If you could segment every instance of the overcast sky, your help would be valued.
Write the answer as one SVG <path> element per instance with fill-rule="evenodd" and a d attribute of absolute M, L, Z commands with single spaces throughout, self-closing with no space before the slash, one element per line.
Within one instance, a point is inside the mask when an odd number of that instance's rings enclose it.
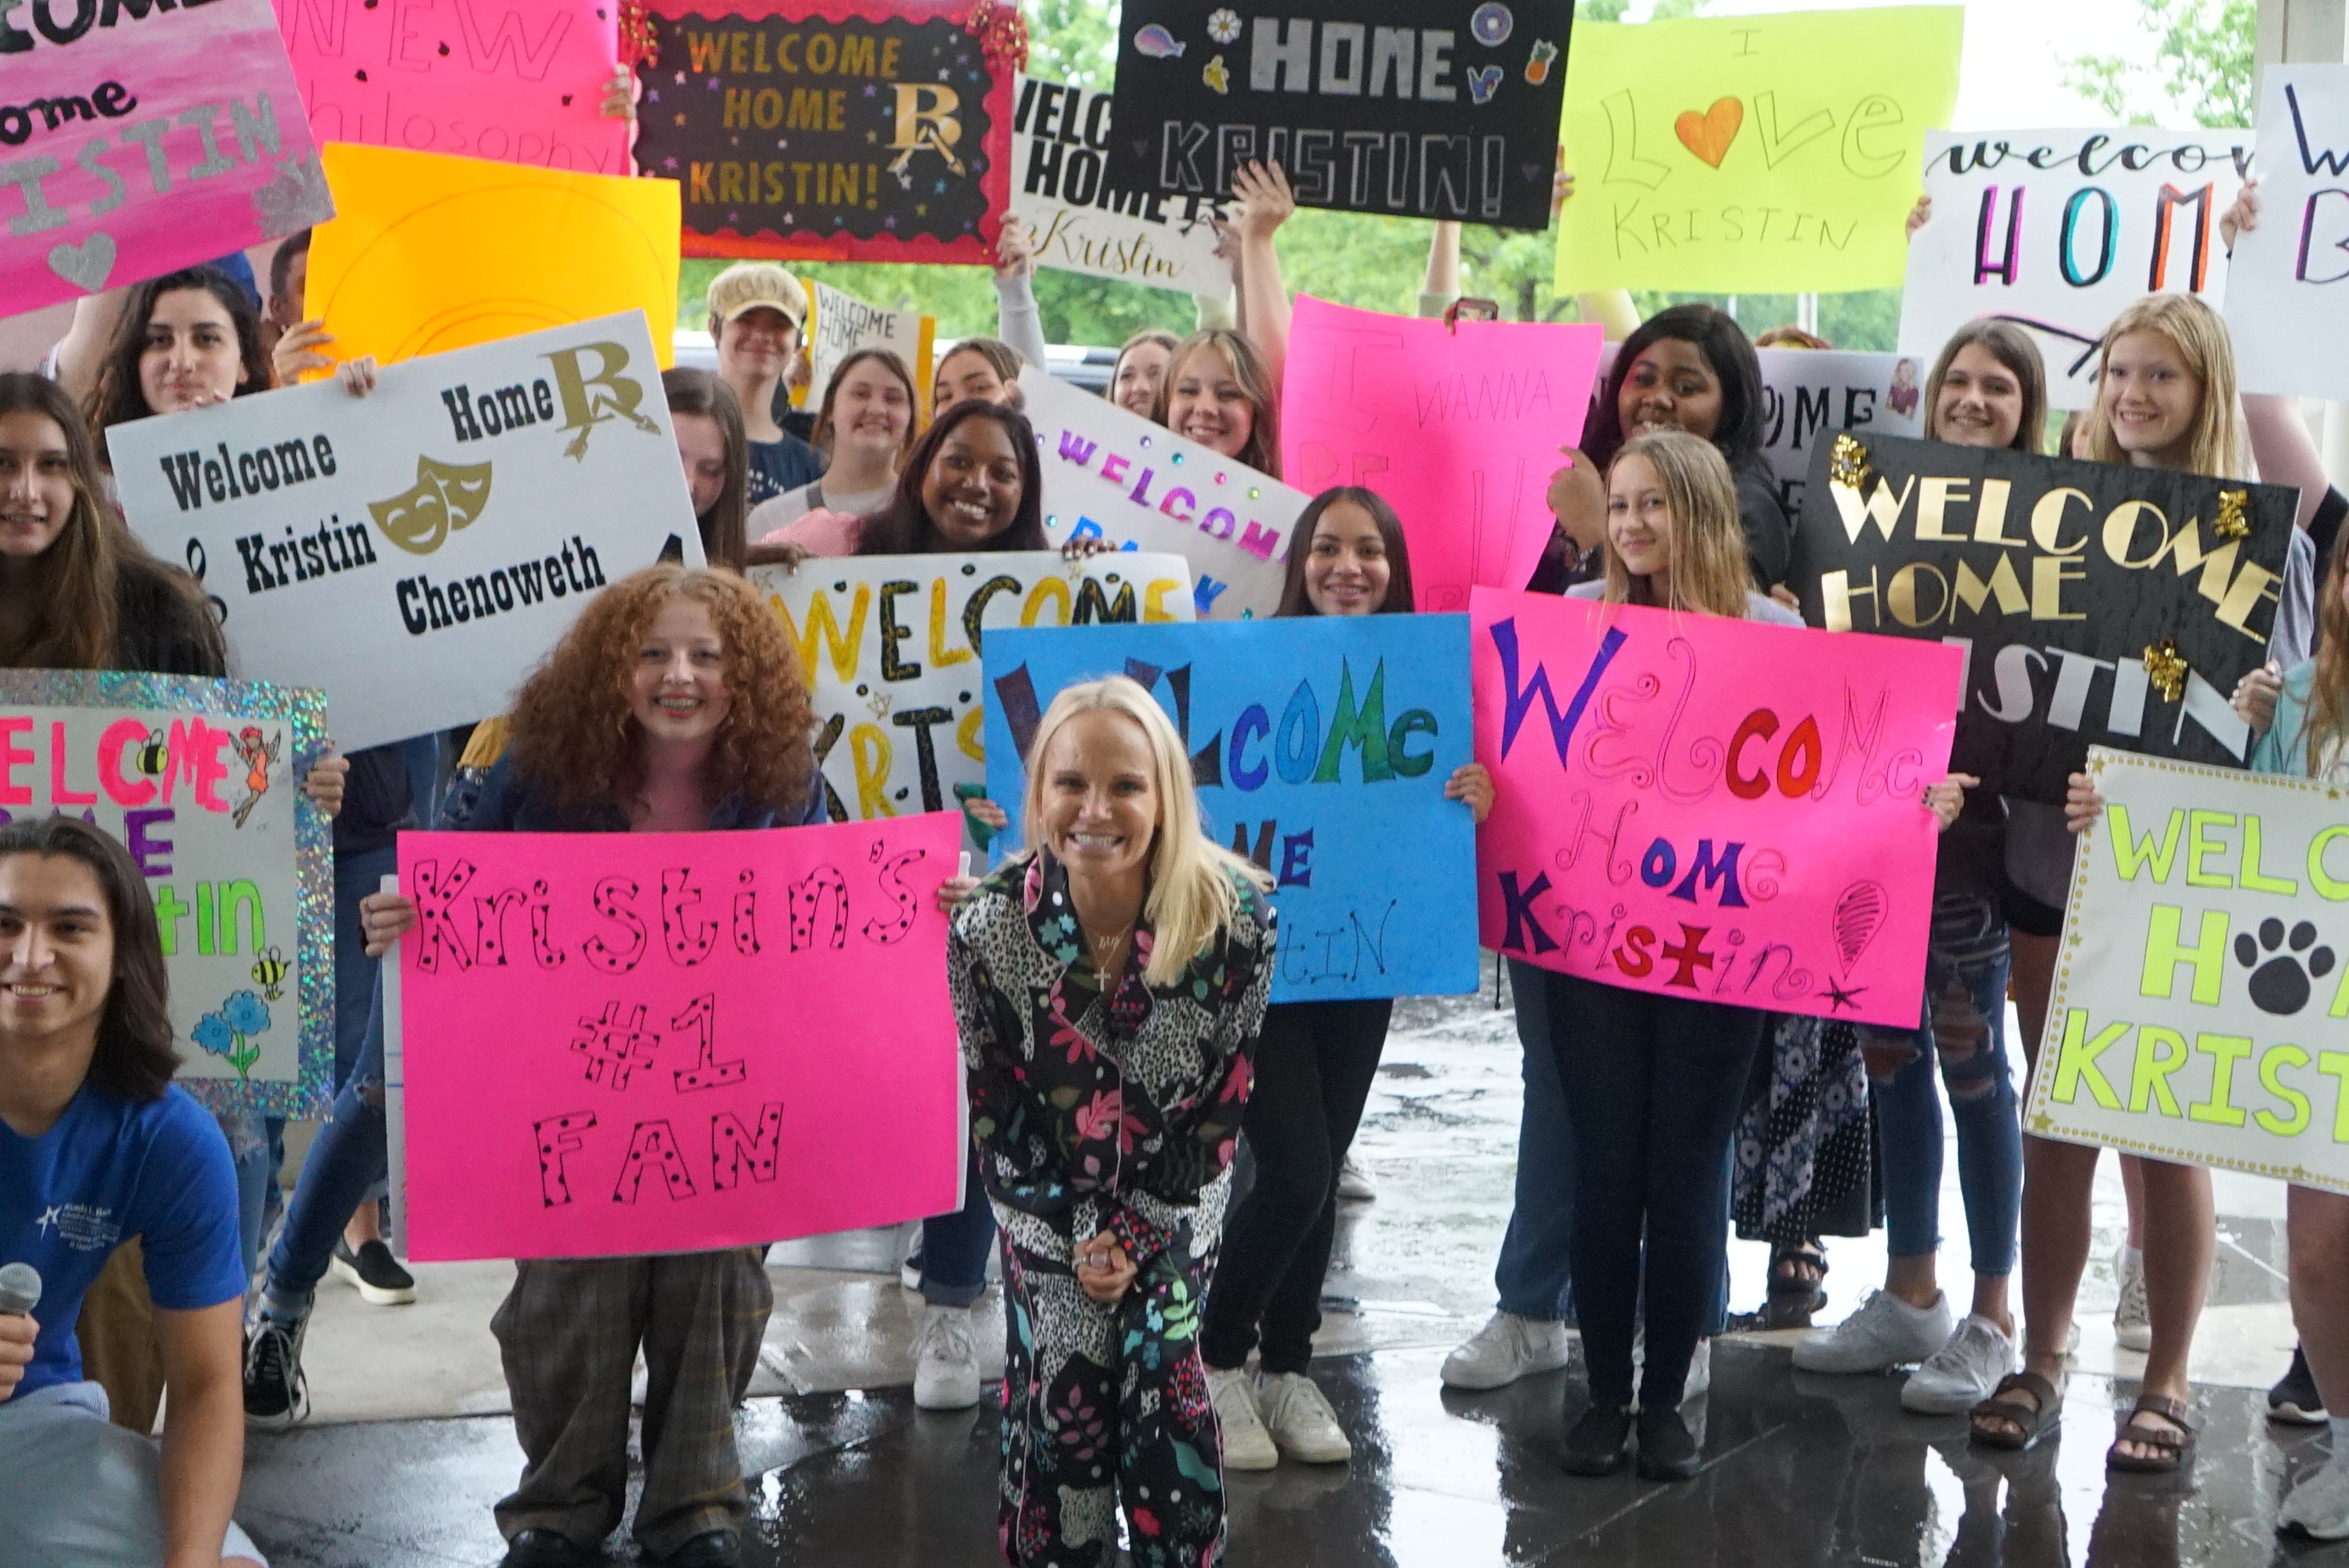
<path fill-rule="evenodd" d="M 2114 53 L 2150 60 L 2153 47 L 2137 0 L 1965 0 L 1966 35 L 1955 129 L 1984 129 L 2103 123 L 2106 117 L 2063 86 L 2064 60 L 2086 53 Z M 1805 9 L 1852 9 L 1885 0 L 1714 0 L 1704 14 L 1721 15 Z M 1642 0 L 1635 0 L 1630 16 L 1640 17 L 1651 7 Z"/>

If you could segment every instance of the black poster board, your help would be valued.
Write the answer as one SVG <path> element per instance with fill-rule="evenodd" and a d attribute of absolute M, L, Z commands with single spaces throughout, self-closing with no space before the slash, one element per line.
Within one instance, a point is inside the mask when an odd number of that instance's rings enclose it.
<path fill-rule="evenodd" d="M 655 47 L 637 69 L 643 87 L 634 158 L 645 174 L 680 181 L 686 256 L 981 263 L 989 261 L 1008 198 L 1014 63 L 973 28 L 969 7 L 943 8 L 933 0 L 667 0 L 650 15 Z"/>
<path fill-rule="evenodd" d="M 1113 176 L 1124 188 L 1225 198 L 1236 170 L 1253 159 L 1282 164 L 1302 206 L 1467 222 L 1537 231 L 1547 228 L 1573 10 L 1571 0 L 1288 0 L 1276 6 L 1239 5 L 1237 0 L 1126 0 L 1122 11 L 1114 108 Z"/>
<path fill-rule="evenodd" d="M 2091 744 L 2218 766 L 2244 766 L 2253 738 L 2230 707 L 2236 682 L 2268 659 L 2298 498 L 2287 488 L 1906 438 L 1841 437 L 1818 446 L 1809 475 L 1790 574 L 1808 624 L 1835 630 L 1950 640 L 1968 647 L 1968 669 L 1952 764 L 1999 794 L 2057 803 Z"/>

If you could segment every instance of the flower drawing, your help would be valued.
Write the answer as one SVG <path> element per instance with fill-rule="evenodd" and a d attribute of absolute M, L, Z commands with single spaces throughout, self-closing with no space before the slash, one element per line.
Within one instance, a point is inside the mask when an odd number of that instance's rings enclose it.
<path fill-rule="evenodd" d="M 234 1068 L 240 1079 L 245 1079 L 262 1052 L 254 1037 L 271 1027 L 271 1016 L 267 1005 L 251 989 L 231 994 L 219 1009 L 200 1018 L 190 1033 L 194 1043 L 208 1054 L 220 1057 Z"/>

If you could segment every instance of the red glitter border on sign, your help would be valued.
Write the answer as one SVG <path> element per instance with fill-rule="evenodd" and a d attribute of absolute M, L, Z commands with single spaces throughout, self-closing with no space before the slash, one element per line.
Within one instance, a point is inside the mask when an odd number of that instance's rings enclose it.
<path fill-rule="evenodd" d="M 979 145 L 989 164 L 978 182 L 987 211 L 973 236 L 947 241 L 927 233 L 908 238 L 854 239 L 802 229 L 783 233 L 770 230 L 748 236 L 730 227 L 709 232 L 681 229 L 680 254 L 692 258 L 838 261 L 939 264 L 993 264 L 1002 216 L 1009 202 L 1014 69 L 980 46 L 993 79 L 981 102 L 989 119 L 989 135 Z M 671 23 L 688 17 L 722 20 L 885 24 L 891 21 L 943 22 L 965 28 L 977 11 L 967 0 L 685 0 L 678 5 L 649 4 L 648 14 Z"/>

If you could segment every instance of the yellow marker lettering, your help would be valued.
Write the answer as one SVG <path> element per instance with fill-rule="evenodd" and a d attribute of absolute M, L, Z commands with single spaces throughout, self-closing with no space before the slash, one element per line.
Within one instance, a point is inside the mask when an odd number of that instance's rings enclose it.
<path fill-rule="evenodd" d="M 966 756 L 983 764 L 986 760 L 983 743 L 984 715 L 985 709 L 982 705 L 973 705 L 957 724 L 956 737 L 957 747 Z"/>
<path fill-rule="evenodd" d="M 858 800 L 858 819 L 867 820 L 898 815 L 887 794 L 894 749 L 883 730 L 871 724 L 860 724 L 852 728 L 849 738 Z"/>
<path fill-rule="evenodd" d="M 2117 802 L 2108 802 L 2105 811 L 2112 825 L 2108 837 L 2117 871 L 2123 881 L 2135 881 L 2140 871 L 2150 865 L 2157 884 L 2168 882 L 2185 818 L 2183 809 L 2174 809 L 2169 812 L 2158 850 L 2150 834 L 2141 839 L 2131 834 L 2129 808 Z"/>
<path fill-rule="evenodd" d="M 2225 841 L 2210 837 L 2209 832 L 2235 826 L 2238 819 L 2231 813 L 2196 809 L 2189 811 L 2187 883 L 2190 886 L 2223 889 L 2234 886 L 2233 878 L 2223 872 L 2205 872 L 2203 863 L 2209 856 L 2225 854 L 2233 847 Z"/>
<path fill-rule="evenodd" d="M 968 648 L 949 648 L 945 645 L 947 603 L 947 582 L 941 578 L 934 581 L 931 587 L 929 612 L 929 659 L 933 667 L 937 668 L 969 661 L 973 655 Z"/>
<path fill-rule="evenodd" d="M 1049 601 L 1056 602 L 1057 607 L 1050 624 L 1065 625 L 1070 622 L 1071 611 L 1071 593 L 1067 583 L 1058 576 L 1047 576 L 1039 580 L 1030 592 L 1021 608 L 1019 625 L 1030 628 L 1039 624 L 1044 604 Z"/>
<path fill-rule="evenodd" d="M 2180 942 L 2181 909 L 2174 905 L 2156 903 L 2150 912 L 2141 973 L 2140 994 L 2149 998 L 2169 999 L 2174 994 L 2178 965 L 2190 964 L 2195 971 L 2189 997 L 2197 1005 L 2210 1006 L 2219 1003 L 2225 967 L 2229 919 L 2223 911 L 2204 911 L 2198 938 L 2190 948 Z"/>
<path fill-rule="evenodd" d="M 1175 613 L 1165 607 L 1165 595 L 1185 591 L 1185 585 L 1177 579 L 1153 580 L 1144 590 L 1143 620 L 1144 624 L 1172 622 L 1178 618 Z"/>
<path fill-rule="evenodd" d="M 2247 814 L 2242 820 L 2244 841 L 2239 881 L 2243 889 L 2274 893 L 2289 897 L 2297 895 L 2299 889 L 2297 882 L 2267 876 L 2261 868 L 2261 820 L 2258 816 Z"/>
<path fill-rule="evenodd" d="M 2185 1115 L 2168 1081 L 2170 1075 L 2186 1063 L 2190 1054 L 2185 1038 L 2175 1030 L 2157 1026 L 2143 1026 L 2138 1029 L 2128 1108 L 2133 1114 L 2143 1114 L 2155 1100 L 2158 1101 L 2159 1114 L 2175 1119 Z"/>
<path fill-rule="evenodd" d="M 803 682 L 813 688 L 820 651 L 827 649 L 838 680 L 853 683 L 859 662 L 859 647 L 871 601 L 871 587 L 861 584 L 854 591 L 847 630 L 843 635 L 834 616 L 829 591 L 818 589 L 809 609 L 809 624 L 802 632 L 779 595 L 771 599 L 788 635 L 800 649 Z"/>
<path fill-rule="evenodd" d="M 2326 863 L 2327 852 L 2334 843 L 2349 839 L 2349 825 L 2336 824 L 2325 828 L 2317 833 L 2312 841 L 2307 853 L 2307 872 L 2312 888 L 2327 902 L 2349 902 L 2349 878 L 2337 878 L 2331 874 Z"/>
<path fill-rule="evenodd" d="M 2087 1013 L 2082 1009 L 2066 1009 L 2057 1075 L 2051 1098 L 2066 1105 L 2074 1103 L 2081 1083 L 2084 1079 L 2094 1100 L 2106 1109 L 2121 1109 L 2121 1100 L 2095 1064 L 2097 1057 L 2127 1033 L 2132 1026 L 2125 1022 L 2110 1025 L 2091 1038 L 2087 1034 Z"/>
<path fill-rule="evenodd" d="M 2327 1050 L 2319 1053 L 2318 1065 L 2320 1071 L 2334 1078 L 2336 1083 L 2334 1120 L 2333 1137 L 2335 1143 L 2349 1143 L 2349 1053 Z"/>
<path fill-rule="evenodd" d="M 2211 1088 L 2208 1099 L 2189 1108 L 2189 1119 L 2218 1125 L 2241 1127 L 2247 1119 L 2247 1113 L 2231 1102 L 2234 1065 L 2251 1055 L 2254 1043 L 2247 1037 L 2198 1033 L 2193 1049 L 2213 1057 Z"/>
<path fill-rule="evenodd" d="M 2309 1097 L 2281 1080 L 2279 1074 L 2282 1068 L 2302 1069 L 2310 1064 L 2309 1053 L 2296 1045 L 2286 1043 L 2271 1047 L 2260 1056 L 2259 1068 L 2260 1081 L 2268 1093 L 2292 1109 L 2290 1117 L 2280 1117 L 2266 1109 L 2257 1111 L 2253 1118 L 2265 1131 L 2279 1137 L 2293 1137 L 2307 1129 L 2313 1117 Z"/>

